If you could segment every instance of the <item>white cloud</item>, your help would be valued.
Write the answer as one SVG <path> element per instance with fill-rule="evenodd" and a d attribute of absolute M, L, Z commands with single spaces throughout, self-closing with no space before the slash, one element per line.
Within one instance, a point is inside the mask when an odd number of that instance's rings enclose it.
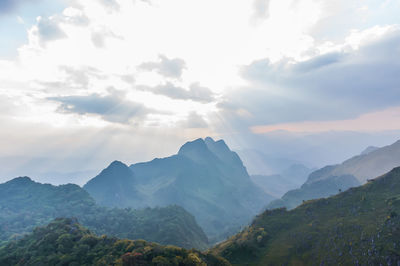
<path fill-rule="evenodd" d="M 152 93 L 166 96 L 172 99 L 183 100 L 191 100 L 197 102 L 205 103 L 209 103 L 215 101 L 215 98 L 213 93 L 209 88 L 203 87 L 200 84 L 196 83 L 191 84 L 188 89 L 176 86 L 172 83 L 168 82 L 167 83 L 153 87 L 147 86 L 137 86 L 136 89 L 152 92 Z"/>
<path fill-rule="evenodd" d="M 141 70 L 145 70 L 150 71 L 154 70 L 156 71 L 161 75 L 166 76 L 164 77 L 180 78 L 184 69 L 186 69 L 186 65 L 184 61 L 184 60 L 177 58 L 170 59 L 163 55 L 159 55 L 159 61 L 155 62 L 146 62 L 141 64 L 138 68 Z"/>
<path fill-rule="evenodd" d="M 382 5 L 376 1 L 270 0 L 236 1 L 159 0 L 145 1 L 99 0 L 95 1 L 67 1 L 72 4 L 61 13 L 39 17 L 35 25 L 28 26 L 28 43 L 18 48 L 18 57 L 12 61 L 0 60 L 0 101 L 17 112 L 10 113 L 2 108 L 2 117 L 12 128 L 16 123 L 45 125 L 49 128 L 82 130 L 89 127 L 96 131 L 113 129 L 115 134 L 128 123 L 137 119 L 141 123 L 130 123 L 135 130 L 129 131 L 132 137 L 150 131 L 159 138 L 166 129 L 170 137 L 185 129 L 185 138 L 220 132 L 244 132 L 250 126 L 306 120 L 344 119 L 397 104 L 398 95 L 393 85 L 398 81 L 393 74 L 398 68 L 398 63 L 394 60 L 395 46 L 383 43 L 392 26 L 384 27 L 399 9 L 398 4 L 389 1 Z M 112 85 L 125 96 L 115 95 L 107 89 Z M 221 98 L 226 100 L 218 104 L 220 109 L 215 105 Z M 54 134 L 54 142 L 62 134 Z M 337 108 L 344 103 L 347 108 Z M 378 85 L 385 85 L 377 90 Z"/>
<path fill-rule="evenodd" d="M 249 85 L 230 94 L 225 96 L 228 103 L 219 104 L 228 121 L 232 119 L 242 121 L 242 126 L 249 125 L 268 125 L 291 122 L 310 121 L 338 120 L 353 118 L 366 113 L 400 105 L 399 74 L 400 66 L 397 60 L 400 55 L 400 51 L 397 46 L 400 40 L 400 29 L 396 27 L 386 28 L 380 38 L 375 38 L 375 34 L 359 34 L 363 36 L 370 36 L 355 42 L 357 49 L 353 49 L 344 44 L 341 51 L 316 56 L 308 60 L 298 62 L 289 58 L 273 63 L 267 59 L 258 60 L 243 68 L 243 77 L 248 80 Z M 251 116 L 242 117 L 237 114 L 238 109 L 247 111 Z"/>

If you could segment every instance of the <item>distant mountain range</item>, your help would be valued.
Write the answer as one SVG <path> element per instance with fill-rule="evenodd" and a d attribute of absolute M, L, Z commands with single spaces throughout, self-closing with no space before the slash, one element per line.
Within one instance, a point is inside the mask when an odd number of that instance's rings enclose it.
<path fill-rule="evenodd" d="M 11 239 L 19 239 L 22 235 L 30 232 L 37 226 L 43 225 L 58 217 L 76 217 L 83 224 L 99 235 L 105 234 L 130 239 L 143 239 L 164 244 L 171 244 L 188 248 L 206 249 L 208 245 L 207 237 L 196 222 L 194 217 L 181 207 L 177 206 L 170 206 L 159 208 L 138 210 L 117 208 L 111 209 L 97 205 L 92 197 L 83 189 L 76 185 L 71 184 L 56 186 L 34 182 L 29 177 L 19 177 L 0 185 L 0 245 Z"/>
<path fill-rule="evenodd" d="M 234 265 L 376 265 L 399 265 L 400 261 L 400 168 L 395 168 L 390 172 L 360 187 L 350 189 L 333 197 L 309 201 L 291 211 L 283 209 L 268 210 L 257 216 L 251 225 L 240 233 L 213 248 L 213 253 L 224 257 Z"/>
<path fill-rule="evenodd" d="M 308 175 L 313 171 L 301 164 L 294 164 L 286 169 L 282 170 L 280 174 L 270 175 L 251 175 L 251 178 L 254 183 L 260 187 L 267 193 L 277 198 L 282 197 L 286 192 L 290 190 L 299 188 L 307 179 Z"/>
<path fill-rule="evenodd" d="M 329 178 L 331 176 L 350 175 L 354 176 L 361 184 L 367 183 L 367 180 L 383 174 L 400 165 L 400 140 L 392 144 L 381 148 L 371 147 L 366 150 L 361 154 L 343 162 L 342 164 L 336 165 L 330 168 L 329 171 L 322 172 L 318 175 L 309 176 L 307 183 L 311 183 L 323 179 Z"/>
<path fill-rule="evenodd" d="M 230 150 L 223 140 L 215 141 L 210 137 L 203 139 L 198 139 L 184 144 L 179 150 L 178 154 L 165 158 L 157 159 L 147 162 L 134 164 L 128 167 L 120 162 L 114 162 L 97 176 L 90 180 L 84 187 L 99 204 L 112 207 L 131 207 L 136 208 L 160 206 L 175 204 L 183 207 L 195 216 L 198 222 L 213 242 L 223 239 L 236 231 L 251 220 L 263 207 L 271 201 L 273 197 L 264 192 L 252 182 L 239 156 Z"/>
<path fill-rule="evenodd" d="M 286 207 L 290 209 L 300 205 L 303 201 L 313 199 L 331 196 L 348 189 L 366 183 L 368 180 L 381 175 L 400 165 L 400 140 L 390 145 L 381 148 L 373 147 L 369 147 L 360 154 L 345 161 L 342 164 L 327 166 L 311 173 L 305 183 L 298 189 L 289 191 L 283 195 L 281 199 L 272 202 L 266 207 L 270 209 L 282 207 Z"/>
<path fill-rule="evenodd" d="M 302 165 L 301 161 L 298 161 L 269 154 L 267 154 L 262 151 L 254 149 L 245 149 L 241 150 L 236 151 L 242 160 L 248 171 L 250 175 L 261 175 L 268 176 L 273 175 L 280 174 L 287 170 L 287 169 L 293 165 Z"/>

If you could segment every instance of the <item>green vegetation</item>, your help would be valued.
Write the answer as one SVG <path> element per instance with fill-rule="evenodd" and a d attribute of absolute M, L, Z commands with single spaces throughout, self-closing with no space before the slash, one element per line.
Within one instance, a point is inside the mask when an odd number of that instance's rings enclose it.
<path fill-rule="evenodd" d="M 20 177 L 0 185 L 0 245 L 11 239 L 19 239 L 24 234 L 30 232 L 37 226 L 46 224 L 58 217 L 77 217 L 80 222 L 98 235 L 106 234 L 121 238 L 142 239 L 163 244 L 169 244 L 189 248 L 205 249 L 208 245 L 207 237 L 197 224 L 193 216 L 179 206 L 169 206 L 162 208 L 146 208 L 141 210 L 109 208 L 98 206 L 86 191 L 76 185 L 71 184 L 58 186 L 37 183 L 26 177 Z"/>
<path fill-rule="evenodd" d="M 400 168 L 395 168 L 390 172 L 358 188 L 352 188 L 331 198 L 308 201 L 290 212 L 285 209 L 268 210 L 256 217 L 251 225 L 240 233 L 215 247 L 212 252 L 226 258 L 234 265 L 397 265 L 400 261 Z"/>
<path fill-rule="evenodd" d="M 112 237 L 103 236 L 99 237 L 95 235 L 79 224 L 76 219 L 59 218 L 44 227 L 35 228 L 32 233 L 17 241 L 10 242 L 7 246 L 0 248 L 0 265 L 95 265 L 176 265 L 186 265 L 201 266 L 205 265 L 228 266 L 229 264 L 226 260 L 208 253 L 204 253 L 194 250 L 187 250 L 173 246 L 162 246 L 141 240 L 122 240 Z"/>
<path fill-rule="evenodd" d="M 149 162 L 134 164 L 129 167 L 119 162 L 115 162 L 97 176 L 88 182 L 84 187 L 97 202 L 106 206 L 116 207 L 120 206 L 136 208 L 163 206 L 174 204 L 181 206 L 195 216 L 199 224 L 207 234 L 212 243 L 226 238 L 227 234 L 236 233 L 241 226 L 246 224 L 274 198 L 264 192 L 252 182 L 242 162 L 237 154 L 231 151 L 224 141 L 215 141 L 210 138 L 205 138 L 186 143 L 180 149 L 177 155 L 161 159 L 155 159 Z"/>

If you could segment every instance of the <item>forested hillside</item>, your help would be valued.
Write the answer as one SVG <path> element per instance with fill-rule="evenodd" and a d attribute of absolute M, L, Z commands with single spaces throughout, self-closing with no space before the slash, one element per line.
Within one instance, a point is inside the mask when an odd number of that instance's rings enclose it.
<path fill-rule="evenodd" d="M 128 240 L 105 236 L 97 236 L 79 224 L 76 219 L 69 219 L 61 218 L 51 222 L 48 226 L 35 228 L 32 233 L 17 241 L 13 241 L 4 247 L 0 248 L 0 265 L 82 265 L 161 265 L 204 265 L 227 266 L 230 264 L 223 259 L 208 253 L 202 253 L 193 249 L 189 250 L 172 246 L 162 246 L 142 240 Z"/>
<path fill-rule="evenodd" d="M 206 235 L 197 224 L 194 217 L 181 207 L 177 206 L 169 206 L 161 208 L 147 208 L 139 210 L 101 207 L 97 205 L 87 192 L 78 186 L 72 184 L 57 186 L 53 186 L 49 184 L 41 184 L 33 181 L 27 177 L 20 177 L 0 185 L 0 241 L 20 238 L 22 234 L 32 231 L 34 227 L 45 224 L 58 217 L 77 217 L 81 223 L 89 228 L 99 235 L 105 234 L 130 239 L 143 239 L 164 244 L 171 244 L 183 247 L 205 249 L 208 243 Z"/>

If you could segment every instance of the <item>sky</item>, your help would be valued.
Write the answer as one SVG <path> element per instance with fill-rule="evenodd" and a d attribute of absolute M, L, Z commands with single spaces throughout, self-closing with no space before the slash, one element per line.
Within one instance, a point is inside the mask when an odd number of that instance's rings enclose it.
<path fill-rule="evenodd" d="M 37 180 L 55 183 L 75 182 L 81 184 L 113 160 L 120 160 L 128 164 L 172 155 L 187 141 L 208 136 L 225 139 L 230 147 L 237 150 L 257 150 L 269 155 L 299 161 L 312 168 L 340 162 L 359 153 L 368 146 L 385 146 L 400 138 L 400 0 L 233 0 L 99 0 L 85 1 L 63 0 L 1 0 L 0 8 L 0 182 L 25 174 Z"/>

